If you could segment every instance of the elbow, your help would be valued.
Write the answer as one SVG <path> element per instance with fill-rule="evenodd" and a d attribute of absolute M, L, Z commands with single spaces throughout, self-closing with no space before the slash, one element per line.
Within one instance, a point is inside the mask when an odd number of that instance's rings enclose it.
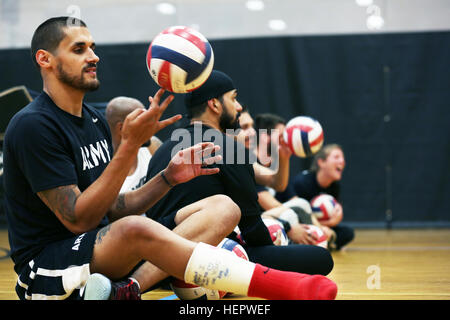
<path fill-rule="evenodd" d="M 70 225 L 66 225 L 66 228 L 72 233 L 76 235 L 79 235 L 84 233 L 88 231 L 89 231 L 89 229 L 83 226 L 76 224 L 72 224 Z"/>
<path fill-rule="evenodd" d="M 69 223 L 67 222 L 63 223 L 66 228 L 72 233 L 76 235 L 79 235 L 93 230 L 99 226 L 100 222 L 101 221 L 84 221 L 80 219 Z"/>

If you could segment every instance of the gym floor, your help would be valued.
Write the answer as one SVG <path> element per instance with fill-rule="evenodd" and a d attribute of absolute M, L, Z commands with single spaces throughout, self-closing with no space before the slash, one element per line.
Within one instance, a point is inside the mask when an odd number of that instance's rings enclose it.
<path fill-rule="evenodd" d="M 357 229 L 354 241 L 342 251 L 333 252 L 334 269 L 328 276 L 338 284 L 338 300 L 450 300 L 450 229 L 403 229 L 385 230 Z M 17 300 L 14 288 L 17 277 L 13 270 L 13 263 L 7 255 L 9 248 L 7 230 L 3 229 L 0 233 L 0 300 Z M 158 289 L 142 295 L 144 300 L 169 300 L 176 299 L 172 291 Z M 233 295 L 226 299 L 248 299 L 247 297 Z"/>

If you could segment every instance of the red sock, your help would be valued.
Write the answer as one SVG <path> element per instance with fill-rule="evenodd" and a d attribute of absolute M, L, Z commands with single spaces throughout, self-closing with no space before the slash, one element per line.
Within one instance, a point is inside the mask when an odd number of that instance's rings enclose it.
<path fill-rule="evenodd" d="M 293 272 L 280 271 L 257 264 L 254 271 L 249 287 L 248 292 L 248 297 L 258 297 L 270 300 L 331 300 L 335 299 L 337 292 L 337 287 L 334 282 L 322 275 L 311 275 Z"/>

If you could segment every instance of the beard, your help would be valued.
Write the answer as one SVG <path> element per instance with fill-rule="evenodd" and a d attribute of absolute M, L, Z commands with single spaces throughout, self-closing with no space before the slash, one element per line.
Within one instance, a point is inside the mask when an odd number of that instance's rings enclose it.
<path fill-rule="evenodd" d="M 223 108 L 223 111 L 220 117 L 219 121 L 219 125 L 222 131 L 224 131 L 228 129 L 236 130 L 240 127 L 239 123 L 239 119 L 240 113 L 237 114 L 235 118 L 228 112 L 226 108 Z"/>
<path fill-rule="evenodd" d="M 95 67 L 95 64 L 89 64 L 83 68 L 80 76 L 73 75 L 69 75 L 63 68 L 62 64 L 60 62 L 57 66 L 58 73 L 57 76 L 58 80 L 59 80 L 65 84 L 71 86 L 71 87 L 85 92 L 94 91 L 98 89 L 100 85 L 100 81 L 98 79 L 94 79 L 90 81 L 88 81 L 84 78 L 86 69 L 91 67 Z"/>

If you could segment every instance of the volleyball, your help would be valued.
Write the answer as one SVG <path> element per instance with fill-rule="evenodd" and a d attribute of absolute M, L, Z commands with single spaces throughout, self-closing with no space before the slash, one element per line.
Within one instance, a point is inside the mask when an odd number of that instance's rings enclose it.
<path fill-rule="evenodd" d="M 320 222 L 321 221 L 327 220 L 332 217 L 334 209 L 337 203 L 337 202 L 333 196 L 326 194 L 322 194 L 315 197 L 311 200 L 311 204 L 312 212 L 317 218 Z"/>
<path fill-rule="evenodd" d="M 146 62 L 149 73 L 155 82 L 162 88 L 174 93 L 186 93 L 194 90 L 201 86 L 207 79 L 212 72 L 214 61 L 214 56 L 212 48 L 207 39 L 199 32 L 191 28 L 183 26 L 173 26 L 164 30 L 155 37 L 149 46 L 146 57 Z"/>
<path fill-rule="evenodd" d="M 280 245 L 284 246 L 288 245 L 289 241 L 289 239 L 281 222 L 277 221 L 277 220 L 269 218 L 264 218 L 262 219 L 268 230 L 272 239 L 272 241 L 275 241 L 277 237 L 278 232 L 281 231 L 281 243 Z"/>
<path fill-rule="evenodd" d="M 220 296 L 221 291 L 208 289 L 191 284 L 189 284 L 179 279 L 174 278 L 171 282 L 170 285 L 173 291 L 177 297 L 181 300 L 218 300 L 222 298 L 224 294 Z"/>
<path fill-rule="evenodd" d="M 304 116 L 299 116 L 290 120 L 286 125 L 283 135 L 284 140 L 294 154 L 299 157 L 304 158 L 311 156 L 318 152 L 322 146 L 324 138 L 322 127 L 318 121 L 310 117 Z"/>
<path fill-rule="evenodd" d="M 322 247 L 326 249 L 328 246 L 328 240 L 326 235 L 320 227 L 313 225 L 307 225 L 307 232 L 312 235 L 314 235 L 314 237 L 316 240 L 315 246 L 316 245 Z"/>
<path fill-rule="evenodd" d="M 237 242 L 233 240 L 226 238 L 217 246 L 217 247 L 225 249 L 230 251 L 234 253 L 235 255 L 248 261 L 249 259 L 247 254 L 244 248 Z"/>

